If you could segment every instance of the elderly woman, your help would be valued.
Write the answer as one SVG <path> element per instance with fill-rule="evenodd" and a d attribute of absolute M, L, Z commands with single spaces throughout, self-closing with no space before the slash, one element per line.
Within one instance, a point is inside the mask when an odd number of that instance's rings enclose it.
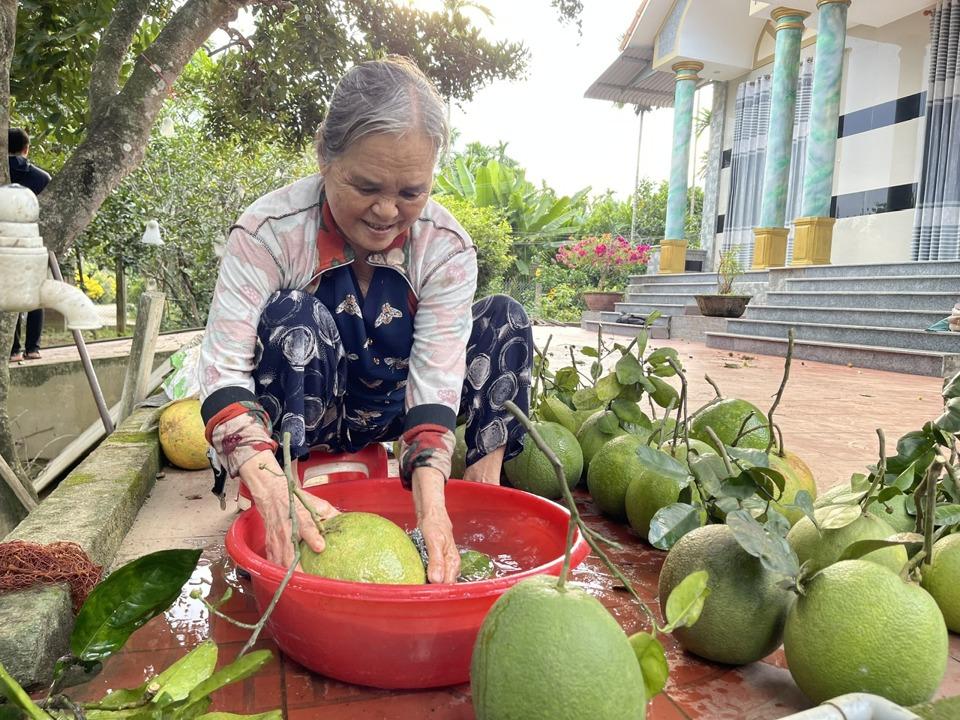
<path fill-rule="evenodd" d="M 276 455 L 281 434 L 290 431 L 292 456 L 302 458 L 312 451 L 356 451 L 371 443 L 400 439 L 400 475 L 412 498 L 429 556 L 428 577 L 431 582 L 454 582 L 459 571 L 459 558 L 444 500 L 458 414 L 467 416 L 467 480 L 498 484 L 502 463 L 521 451 L 523 429 L 502 407 L 508 399 L 527 409 L 533 345 L 530 323 L 521 306 L 506 296 L 493 296 L 473 304 L 477 275 L 476 248 L 454 217 L 430 198 L 435 163 L 449 136 L 444 104 L 425 76 L 408 60 L 393 57 L 356 65 L 339 81 L 316 141 L 320 172 L 263 196 L 246 210 L 231 230 L 220 269 L 201 352 L 202 411 L 208 440 L 225 472 L 246 483 L 265 522 L 267 558 L 285 565 L 293 560 L 287 489 Z M 324 542 L 304 507 L 297 507 L 301 538 L 319 552 Z M 314 509 L 327 518 L 337 511 L 317 498 Z"/>

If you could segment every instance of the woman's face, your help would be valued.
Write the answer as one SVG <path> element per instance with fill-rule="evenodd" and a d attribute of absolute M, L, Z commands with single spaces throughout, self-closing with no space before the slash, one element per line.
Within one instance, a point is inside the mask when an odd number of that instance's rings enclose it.
<path fill-rule="evenodd" d="M 333 218 L 349 242 L 361 256 L 385 250 L 397 236 L 408 230 L 418 218 L 428 199 L 432 187 L 435 153 L 433 142 L 421 132 L 411 132 L 405 135 L 387 134 L 367 135 L 356 142 L 345 152 L 323 169 L 327 198 Z"/>

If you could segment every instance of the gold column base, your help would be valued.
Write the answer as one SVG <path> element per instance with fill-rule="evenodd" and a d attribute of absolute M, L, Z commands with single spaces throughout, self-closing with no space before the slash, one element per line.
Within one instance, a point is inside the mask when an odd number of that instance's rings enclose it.
<path fill-rule="evenodd" d="M 795 219 L 794 253 L 791 266 L 825 265 L 830 264 L 832 245 L 832 236 L 835 219 L 830 217 L 800 217 Z"/>
<path fill-rule="evenodd" d="M 669 239 L 663 239 L 661 243 L 659 274 L 675 274 L 685 272 L 685 260 L 687 245 L 687 240 Z"/>
<path fill-rule="evenodd" d="M 752 269 L 764 269 L 772 267 L 783 267 L 786 263 L 786 256 L 788 229 L 775 227 L 758 227 L 753 229 L 755 239 Z"/>

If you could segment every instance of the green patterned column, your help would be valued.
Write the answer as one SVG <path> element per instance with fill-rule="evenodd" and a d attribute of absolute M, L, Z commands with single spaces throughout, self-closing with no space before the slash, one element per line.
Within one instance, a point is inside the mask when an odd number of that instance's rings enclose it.
<path fill-rule="evenodd" d="M 801 211 L 804 217 L 829 217 L 834 172 L 847 15 L 850 0 L 818 0 L 818 30 L 809 135 L 805 163 L 805 170 Z"/>
<path fill-rule="evenodd" d="M 799 61 L 804 19 L 809 13 L 789 8 L 781 7 L 773 11 L 772 16 L 775 25 L 776 39 L 770 116 L 769 120 L 759 227 L 754 229 L 755 241 L 754 246 L 753 269 L 785 266 L 788 231 L 785 227 L 787 198 L 794 125 Z"/>
<path fill-rule="evenodd" d="M 685 231 L 685 219 L 688 203 L 687 197 L 690 147 L 692 129 L 694 96 L 699 72 L 704 64 L 694 61 L 686 61 L 675 64 L 672 68 L 676 74 L 673 139 L 670 180 L 668 193 L 665 236 L 661 249 L 660 273 L 678 273 L 684 270 L 686 248 Z"/>
<path fill-rule="evenodd" d="M 804 178 L 800 217 L 795 220 L 794 265 L 810 265 L 829 264 L 831 255 L 833 220 L 830 216 L 830 210 L 835 163 L 840 99 L 848 7 L 851 0 L 818 0 L 818 30 L 809 135 L 805 160 Z"/>

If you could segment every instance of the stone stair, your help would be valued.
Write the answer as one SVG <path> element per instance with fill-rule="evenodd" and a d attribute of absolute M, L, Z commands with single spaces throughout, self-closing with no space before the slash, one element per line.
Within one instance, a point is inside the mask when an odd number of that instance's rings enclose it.
<path fill-rule="evenodd" d="M 701 317 L 694 296 L 700 294 L 711 294 L 716 292 L 717 278 L 715 273 L 689 272 L 688 273 L 664 275 L 659 274 L 630 276 L 624 301 L 616 304 L 615 311 L 599 313 L 599 317 L 584 319 L 580 324 L 584 329 L 596 331 L 599 324 L 603 324 L 604 331 L 610 334 L 634 336 L 639 329 L 639 325 L 616 322 L 623 312 L 645 316 L 656 310 L 662 314 L 654 323 L 651 330 L 651 338 L 669 339 L 677 318 Z M 752 271 L 742 274 L 735 285 L 735 291 L 762 297 L 766 288 L 768 272 L 764 271 Z M 703 319 L 711 321 L 722 326 L 723 322 L 715 319 Z"/>
<path fill-rule="evenodd" d="M 734 351 L 784 356 L 786 350 L 788 329 L 794 327 L 796 340 L 794 358 L 939 377 L 960 352 L 960 334 L 927 333 L 923 329 L 945 317 L 960 298 L 960 261 L 820 266 L 771 270 L 768 290 L 763 300 L 751 302 L 743 318 L 728 321 L 726 332 L 706 332 L 708 347 Z"/>

